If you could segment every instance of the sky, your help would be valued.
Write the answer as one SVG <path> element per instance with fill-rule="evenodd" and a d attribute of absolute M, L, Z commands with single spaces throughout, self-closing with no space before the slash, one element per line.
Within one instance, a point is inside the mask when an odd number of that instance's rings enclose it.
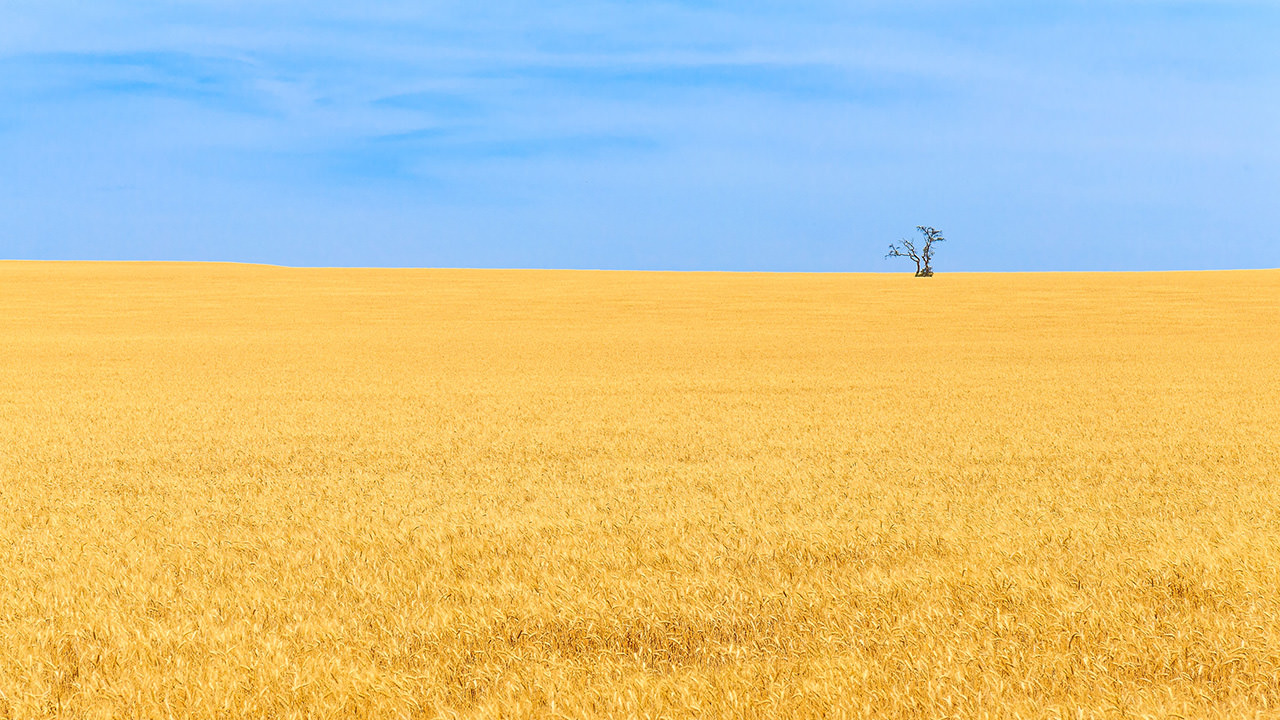
<path fill-rule="evenodd" d="M 947 235 L 934 265 L 940 271 L 1155 270 L 1280 267 L 1280 2 L 1131 0 L 779 2 L 748 0 L 513 2 L 274 0 L 4 0 L 0 5 L 0 259 L 213 260 L 304 266 L 531 267 L 663 270 L 902 272 L 906 263 L 883 258 L 889 244 L 929 224 Z"/>

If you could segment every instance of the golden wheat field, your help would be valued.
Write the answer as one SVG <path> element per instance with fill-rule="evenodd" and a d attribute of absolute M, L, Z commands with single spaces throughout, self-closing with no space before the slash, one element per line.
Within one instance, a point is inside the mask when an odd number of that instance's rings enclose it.
<path fill-rule="evenodd" d="M 837 718 L 1275 717 L 1280 708 L 1280 271 L 1126 274 L 823 275 L 295 269 L 211 264 L 7 263 L 0 273 L 0 718 L 832 717 Z"/>

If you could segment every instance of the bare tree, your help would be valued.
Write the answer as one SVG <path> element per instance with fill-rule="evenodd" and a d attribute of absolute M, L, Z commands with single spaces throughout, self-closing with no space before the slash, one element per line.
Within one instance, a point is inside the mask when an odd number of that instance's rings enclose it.
<path fill-rule="evenodd" d="M 889 253 L 884 257 L 907 257 L 916 263 L 915 277 L 933 277 L 933 270 L 931 264 L 934 252 L 933 243 L 946 241 L 940 231 L 930 226 L 916 226 L 917 230 L 924 235 L 924 244 L 918 251 L 912 240 L 905 238 L 901 239 L 901 247 L 891 243 Z"/>

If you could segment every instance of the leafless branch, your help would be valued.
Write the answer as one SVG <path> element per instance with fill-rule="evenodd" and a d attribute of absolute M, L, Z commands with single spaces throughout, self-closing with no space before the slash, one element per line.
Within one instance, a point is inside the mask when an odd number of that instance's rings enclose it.
<path fill-rule="evenodd" d="M 889 246 L 889 253 L 884 257 L 905 257 L 911 259 L 916 265 L 916 277 L 930 277 L 934 274 L 931 263 L 934 253 L 933 244 L 937 242 L 944 242 L 945 240 L 940 231 L 930 226 L 917 226 L 916 228 L 924 237 L 924 244 L 918 252 L 912 241 L 905 238 L 901 240 L 902 248 L 895 244 Z"/>

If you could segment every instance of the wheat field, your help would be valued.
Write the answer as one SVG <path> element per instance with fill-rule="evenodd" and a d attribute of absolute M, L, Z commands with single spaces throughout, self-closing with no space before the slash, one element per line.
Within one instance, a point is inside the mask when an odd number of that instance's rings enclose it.
<path fill-rule="evenodd" d="M 1277 717 L 1280 708 L 1280 271 L 1126 274 L 837 275 L 292 269 L 224 264 L 5 263 L 0 275 L 0 718 L 832 717 L 837 718 Z"/>

